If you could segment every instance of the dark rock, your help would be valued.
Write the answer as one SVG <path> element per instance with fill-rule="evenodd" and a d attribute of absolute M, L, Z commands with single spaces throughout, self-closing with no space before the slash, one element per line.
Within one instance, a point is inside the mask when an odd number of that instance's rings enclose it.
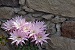
<path fill-rule="evenodd" d="M 70 38 L 75 38 L 75 21 L 67 21 L 63 23 L 61 28 L 62 34 L 62 36 Z"/>
<path fill-rule="evenodd" d="M 19 5 L 19 1 L 17 0 L 0 0 L 0 6 L 18 6 Z"/>

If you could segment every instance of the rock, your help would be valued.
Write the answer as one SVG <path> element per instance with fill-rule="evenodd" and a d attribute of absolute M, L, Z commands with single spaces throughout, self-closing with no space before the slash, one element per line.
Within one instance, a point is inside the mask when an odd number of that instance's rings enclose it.
<path fill-rule="evenodd" d="M 55 24 L 49 21 L 48 21 L 46 22 L 45 22 L 47 26 L 47 33 L 53 34 L 52 35 L 56 33 L 56 31 Z"/>
<path fill-rule="evenodd" d="M 28 6 L 24 6 L 21 8 L 28 12 L 34 12 L 34 10 L 30 8 L 26 7 Z"/>
<path fill-rule="evenodd" d="M 22 10 L 19 8 L 13 8 L 15 13 L 17 13 Z"/>
<path fill-rule="evenodd" d="M 34 17 L 41 17 L 43 14 L 44 13 L 36 12 L 31 15 Z"/>
<path fill-rule="evenodd" d="M 61 28 L 62 34 L 62 36 L 70 38 L 75 38 L 75 21 L 67 21 L 63 23 L 62 24 Z"/>
<path fill-rule="evenodd" d="M 0 18 L 10 19 L 14 13 L 14 12 L 13 8 L 7 7 L 1 7 L 0 10 Z"/>
<path fill-rule="evenodd" d="M 19 4 L 21 5 L 25 5 L 25 0 L 19 0 Z"/>
<path fill-rule="evenodd" d="M 18 0 L 0 0 L 0 6 L 13 6 L 11 7 L 15 6 L 19 6 Z"/>
<path fill-rule="evenodd" d="M 53 23 L 58 23 L 63 22 L 67 19 L 64 18 L 61 18 L 58 16 L 57 16 L 51 20 Z"/>
<path fill-rule="evenodd" d="M 48 15 L 43 15 L 42 17 L 48 20 L 50 20 L 55 16 L 50 14 Z"/>
<path fill-rule="evenodd" d="M 75 21 L 75 20 L 74 16 L 73 18 L 66 18 L 66 21 Z"/>
<path fill-rule="evenodd" d="M 23 16 L 26 20 L 27 21 L 34 21 L 35 20 L 32 16 L 31 14 L 27 14 Z"/>
<path fill-rule="evenodd" d="M 19 11 L 18 14 L 21 15 L 25 15 L 27 13 L 24 11 Z"/>
<path fill-rule="evenodd" d="M 9 33 L 5 31 L 0 28 L 0 50 L 15 50 L 13 45 L 11 45 L 11 41 L 9 39 L 8 41 L 8 38 L 9 34 L 8 36 Z M 2 41 L 1 39 L 2 37 Z M 8 42 L 9 41 L 9 44 Z M 1 44 L 1 42 L 2 42 L 2 43 Z"/>
<path fill-rule="evenodd" d="M 41 11 L 54 14 L 59 15 L 65 16 L 68 17 L 75 17 L 75 0 L 27 0 L 28 6 L 33 9 L 39 11 Z"/>
<path fill-rule="evenodd" d="M 0 44 L 0 50 L 11 50 L 6 46 L 1 46 Z"/>
<path fill-rule="evenodd" d="M 1 26 L 1 22 L 0 20 L 0 24 Z"/>
<path fill-rule="evenodd" d="M 42 49 L 43 48 L 46 50 L 55 50 L 53 47 L 53 45 L 50 40 L 46 41 L 49 43 L 45 43 L 42 45 Z"/>
<path fill-rule="evenodd" d="M 56 30 L 57 30 L 55 35 L 60 36 L 61 36 L 61 32 L 60 27 L 61 29 L 61 24 L 59 23 L 57 24 L 56 25 Z"/>
<path fill-rule="evenodd" d="M 55 46 L 55 50 L 75 50 L 75 46 L 74 48 L 75 44 L 75 40 L 63 37 L 56 36 L 52 36 L 51 39 L 51 41 L 54 45 Z"/>
<path fill-rule="evenodd" d="M 37 20 L 40 21 L 44 18 L 40 17 L 34 17 L 35 21 Z"/>

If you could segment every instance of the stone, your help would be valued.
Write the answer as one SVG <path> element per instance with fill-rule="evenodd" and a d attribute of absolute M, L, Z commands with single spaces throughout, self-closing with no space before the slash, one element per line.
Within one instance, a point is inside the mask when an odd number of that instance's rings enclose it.
<path fill-rule="evenodd" d="M 25 5 L 25 0 L 19 0 L 19 4 L 21 5 Z"/>
<path fill-rule="evenodd" d="M 35 12 L 31 15 L 34 17 L 40 17 L 45 13 Z"/>
<path fill-rule="evenodd" d="M 1 22 L 0 20 L 0 24 L 1 26 Z"/>
<path fill-rule="evenodd" d="M 0 44 L 0 50 L 11 50 L 6 46 L 1 46 Z"/>
<path fill-rule="evenodd" d="M 44 18 L 40 17 L 34 17 L 35 22 L 36 20 L 40 21 Z"/>
<path fill-rule="evenodd" d="M 66 18 L 66 21 L 75 21 L 75 20 L 74 16 L 73 18 Z"/>
<path fill-rule="evenodd" d="M 28 6 L 24 6 L 21 8 L 28 12 L 34 12 L 34 10 L 30 8 L 26 7 Z"/>
<path fill-rule="evenodd" d="M 54 46 L 55 50 L 75 50 L 75 46 L 74 48 L 75 44 L 75 40 L 73 39 L 71 39 L 63 37 L 59 36 L 61 37 L 57 36 L 51 36 L 51 41 L 55 47 Z"/>
<path fill-rule="evenodd" d="M 11 41 L 7 39 L 9 35 L 8 35 L 9 33 L 0 28 L 0 42 L 2 42 L 2 43 L 0 43 L 0 50 L 15 50 L 13 45 L 11 45 Z M 1 40 L 1 38 L 3 39 Z M 7 41 L 6 40 L 7 39 Z M 6 38 L 6 39 L 5 39 Z M 8 42 L 9 41 L 9 42 Z"/>
<path fill-rule="evenodd" d="M 46 50 L 55 50 L 53 45 L 50 40 L 46 41 L 49 43 L 45 43 L 42 45 L 42 49 L 43 48 Z"/>
<path fill-rule="evenodd" d="M 15 13 L 17 13 L 22 10 L 19 8 L 13 8 Z"/>
<path fill-rule="evenodd" d="M 32 16 L 31 14 L 27 14 L 23 16 L 26 20 L 27 21 L 35 21 L 35 20 Z"/>
<path fill-rule="evenodd" d="M 19 6 L 18 0 L 0 0 L 0 6 L 13 6 L 11 7 L 15 6 Z"/>
<path fill-rule="evenodd" d="M 75 38 L 75 21 L 66 21 L 62 23 L 61 28 L 62 36 L 65 37 L 71 38 Z"/>
<path fill-rule="evenodd" d="M 47 15 L 43 15 L 42 17 L 48 20 L 50 20 L 55 16 L 51 14 Z"/>
<path fill-rule="evenodd" d="M 57 16 L 51 20 L 53 23 L 58 23 L 63 22 L 67 19 L 64 18 L 61 18 L 58 16 Z"/>
<path fill-rule="evenodd" d="M 27 1 L 29 8 L 31 8 L 38 11 L 41 11 L 54 14 L 59 15 L 65 16 L 68 17 L 75 17 L 75 0 L 27 0 Z"/>
<path fill-rule="evenodd" d="M 57 30 L 55 35 L 57 36 L 61 36 L 61 31 L 60 27 L 61 29 L 61 24 L 59 23 L 57 24 L 56 25 L 56 30 Z"/>
<path fill-rule="evenodd" d="M 52 35 L 56 33 L 56 31 L 55 24 L 49 21 L 48 21 L 46 22 L 45 22 L 47 26 L 47 33 L 53 34 Z"/>
<path fill-rule="evenodd" d="M 27 13 L 24 11 L 19 11 L 18 14 L 21 15 L 25 15 Z"/>
<path fill-rule="evenodd" d="M 0 10 L 0 18 L 4 19 L 2 18 L 7 19 L 9 19 L 13 17 L 11 16 L 15 13 L 14 12 L 13 8 L 7 7 L 1 7 Z"/>

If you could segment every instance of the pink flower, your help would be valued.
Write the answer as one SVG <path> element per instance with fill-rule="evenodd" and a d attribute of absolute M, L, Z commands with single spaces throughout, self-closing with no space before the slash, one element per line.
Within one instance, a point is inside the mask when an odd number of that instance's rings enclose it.
<path fill-rule="evenodd" d="M 45 34 L 45 32 L 41 32 L 41 33 L 36 34 L 33 39 L 32 42 L 35 41 L 35 45 L 36 44 L 40 43 L 42 46 L 43 42 L 44 42 L 48 43 L 47 42 L 46 40 L 51 38 L 47 37 L 49 34 Z"/>
<path fill-rule="evenodd" d="M 16 43 L 16 45 L 21 44 L 22 46 L 24 42 L 25 45 L 25 41 L 26 41 L 31 38 L 33 42 L 34 40 L 36 45 L 37 44 L 40 43 L 42 45 L 45 41 L 47 43 L 46 39 L 49 39 L 49 37 L 46 37 L 50 34 L 45 34 L 46 32 L 46 27 L 45 23 L 41 21 L 27 22 L 24 20 L 26 19 L 21 17 L 23 16 L 20 16 L 13 18 L 10 20 L 6 20 L 8 21 L 2 24 L 2 28 L 6 30 L 6 31 L 10 31 L 10 38 L 8 39 L 14 40 L 11 42 L 13 43 L 11 44 Z"/>
<path fill-rule="evenodd" d="M 45 22 L 41 21 L 37 21 L 32 23 L 38 28 L 42 30 L 45 30 L 46 28 Z"/>
<path fill-rule="evenodd" d="M 27 32 L 29 32 L 32 26 L 32 23 L 30 22 L 25 22 L 23 27 L 20 28 L 22 31 L 26 33 Z"/>
<path fill-rule="evenodd" d="M 33 24 L 30 30 L 30 36 L 32 36 L 40 32 L 44 32 L 45 29 L 46 31 L 46 24 L 45 26 L 44 22 L 40 22 L 39 20 L 39 22 L 38 21 L 31 23 Z"/>
<path fill-rule="evenodd" d="M 11 35 L 9 39 L 13 40 L 12 43 L 12 44 L 16 42 L 16 45 L 21 44 L 21 46 L 23 42 L 25 45 L 25 41 L 23 40 L 28 40 L 26 34 L 23 32 L 19 30 L 15 30 L 15 32 L 14 30 L 12 34 L 12 32 L 10 33 Z"/>
<path fill-rule="evenodd" d="M 13 21 L 14 28 L 15 26 L 17 30 L 18 29 L 22 27 L 23 25 L 24 27 L 25 20 L 26 19 L 21 17 L 23 16 L 18 17 L 20 16 L 13 18 L 12 17 Z"/>
<path fill-rule="evenodd" d="M 6 29 L 4 30 L 8 31 L 14 28 L 13 21 L 14 20 L 7 20 L 6 22 L 2 24 L 1 28 Z"/>
<path fill-rule="evenodd" d="M 30 22 L 25 22 L 25 25 L 23 27 L 19 28 L 22 32 L 26 33 L 26 35 L 29 36 L 31 27 L 32 27 L 32 23 Z M 28 38 L 29 38 L 30 37 L 28 37 Z"/>

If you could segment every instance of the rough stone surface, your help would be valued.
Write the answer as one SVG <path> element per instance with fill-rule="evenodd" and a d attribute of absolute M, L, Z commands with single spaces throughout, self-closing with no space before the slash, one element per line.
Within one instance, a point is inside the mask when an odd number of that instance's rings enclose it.
<path fill-rule="evenodd" d="M 55 16 L 51 14 L 47 15 L 43 15 L 42 17 L 48 20 L 50 20 Z"/>
<path fill-rule="evenodd" d="M 28 6 L 24 6 L 21 8 L 28 12 L 34 12 L 34 10 L 30 8 L 26 7 Z"/>
<path fill-rule="evenodd" d="M 61 29 L 61 24 L 59 23 L 57 24 L 56 25 L 56 30 L 57 30 L 55 35 L 60 36 L 61 36 L 61 32 L 60 27 Z"/>
<path fill-rule="evenodd" d="M 57 16 L 51 20 L 53 23 L 58 23 L 63 22 L 67 19 L 63 18 L 60 18 L 60 16 Z"/>
<path fill-rule="evenodd" d="M 8 46 L 5 46 L 6 43 L 4 39 L 2 39 L 2 44 L 0 40 L 0 50 L 9 50 Z M 0 39 L 1 37 L 5 38 L 3 37 L 8 37 L 6 33 L 4 32 L 6 31 L 2 31 L 0 27 Z"/>
<path fill-rule="evenodd" d="M 0 18 L 3 18 L 10 19 L 14 13 L 14 12 L 13 8 L 7 7 L 3 7 L 1 8 L 0 9 Z"/>
<path fill-rule="evenodd" d="M 45 13 L 35 12 L 37 13 L 33 13 L 32 16 L 35 17 L 43 17 L 41 16 Z"/>
<path fill-rule="evenodd" d="M 4 6 L 18 6 L 19 2 L 18 4 L 18 0 L 0 0 L 0 7 L 1 5 Z"/>
<path fill-rule="evenodd" d="M 67 21 L 63 23 L 61 27 L 63 28 L 61 28 L 62 34 L 62 36 L 70 38 L 75 38 L 75 21 Z"/>
<path fill-rule="evenodd" d="M 27 13 L 24 11 L 19 11 L 18 14 L 21 15 L 25 15 Z"/>
<path fill-rule="evenodd" d="M 19 13 L 17 12 L 21 11 L 21 8 L 13 8 L 15 13 Z"/>
<path fill-rule="evenodd" d="M 36 10 L 45 12 L 50 13 L 51 13 L 59 15 L 71 17 L 75 17 L 75 0 L 27 0 L 28 4 L 29 7 Z"/>
<path fill-rule="evenodd" d="M 75 50 L 75 46 L 74 48 L 75 44 L 75 40 L 63 37 L 53 36 L 51 38 L 51 42 L 53 43 L 55 47 L 54 46 L 55 50 Z"/>
<path fill-rule="evenodd" d="M 47 29 L 47 33 L 54 34 L 56 33 L 55 24 L 50 22 L 49 20 L 47 23 L 46 21 Z"/>
<path fill-rule="evenodd" d="M 35 19 L 30 15 L 32 14 L 25 14 L 27 15 L 23 16 L 26 20 L 27 21 L 34 21 Z"/>
<path fill-rule="evenodd" d="M 0 24 L 1 26 L 1 22 L 0 20 Z"/>
<path fill-rule="evenodd" d="M 25 0 L 19 0 L 19 4 L 21 5 L 25 5 Z"/>
<path fill-rule="evenodd" d="M 0 44 L 0 50 L 8 50 L 10 49 L 6 46 L 1 46 Z"/>

